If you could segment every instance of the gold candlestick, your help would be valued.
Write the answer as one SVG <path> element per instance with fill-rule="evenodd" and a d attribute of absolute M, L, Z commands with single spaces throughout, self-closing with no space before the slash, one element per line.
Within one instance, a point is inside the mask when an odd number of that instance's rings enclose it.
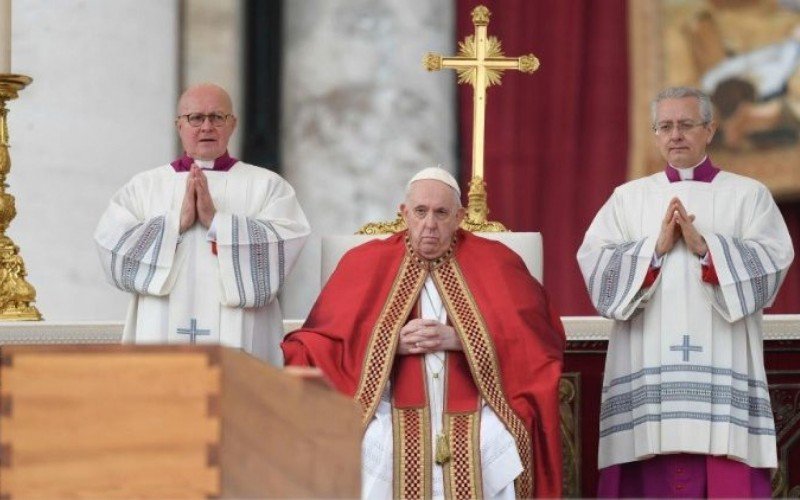
<path fill-rule="evenodd" d="M 25 279 L 26 273 L 24 263 L 18 248 L 5 233 L 11 221 L 16 216 L 15 198 L 6 192 L 7 185 L 5 181 L 11 167 L 11 162 L 8 150 L 8 132 L 6 119 L 8 112 L 6 102 L 18 97 L 18 92 L 31 83 L 32 79 L 24 75 L 8 74 L 0 74 L 0 321 L 41 320 L 41 315 L 34 305 L 30 305 L 35 301 L 36 291 Z"/>

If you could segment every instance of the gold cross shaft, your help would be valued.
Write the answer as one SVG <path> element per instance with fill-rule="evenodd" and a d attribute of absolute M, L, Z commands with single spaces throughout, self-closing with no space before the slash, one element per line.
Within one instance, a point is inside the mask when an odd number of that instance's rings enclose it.
<path fill-rule="evenodd" d="M 487 29 L 491 12 L 484 6 L 480 5 L 471 11 L 472 21 L 475 27 L 475 34 L 466 37 L 463 42 L 459 42 L 459 55 L 454 57 L 445 57 L 437 53 L 428 53 L 423 60 L 427 70 L 455 69 L 458 74 L 458 83 L 470 83 L 473 87 L 472 181 L 470 187 L 467 223 L 486 224 L 488 209 L 483 181 L 484 173 L 484 148 L 486 93 L 487 86 L 500 85 L 503 71 L 508 70 L 517 70 L 531 74 L 539 68 L 539 61 L 532 53 L 518 57 L 505 57 L 502 51 L 500 41 L 495 37 L 487 37 Z M 477 229 L 470 227 L 471 230 L 493 230 L 490 228 L 481 228 Z"/>

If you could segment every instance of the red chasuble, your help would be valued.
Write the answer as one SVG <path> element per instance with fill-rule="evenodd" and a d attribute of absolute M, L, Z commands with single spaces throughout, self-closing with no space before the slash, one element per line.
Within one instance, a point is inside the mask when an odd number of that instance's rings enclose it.
<path fill-rule="evenodd" d="M 427 402 L 424 391 L 422 355 L 395 356 L 400 328 L 412 318 L 424 281 L 430 274 L 443 300 L 449 319 L 463 344 L 463 353 L 448 353 L 447 399 L 444 412 L 455 417 L 478 408 L 478 396 L 488 403 L 515 439 L 524 470 L 515 482 L 516 496 L 560 497 L 562 472 L 558 401 L 558 390 L 565 339 L 563 327 L 542 286 L 529 273 L 519 256 L 502 244 L 458 230 L 454 246 L 436 261 L 421 260 L 408 246 L 405 231 L 387 239 L 371 241 L 346 253 L 321 293 L 302 328 L 289 334 L 282 345 L 287 365 L 318 366 L 338 390 L 354 398 L 361 405 L 364 427 L 370 422 L 388 380 L 392 380 L 394 407 L 407 412 L 421 407 L 420 419 L 424 421 Z M 450 446 L 454 453 L 453 468 L 458 467 L 458 451 L 466 448 L 459 442 L 458 421 L 453 419 Z M 405 461 L 400 469 L 404 476 L 415 473 Z M 400 489 L 405 496 L 417 496 L 413 490 Z"/>

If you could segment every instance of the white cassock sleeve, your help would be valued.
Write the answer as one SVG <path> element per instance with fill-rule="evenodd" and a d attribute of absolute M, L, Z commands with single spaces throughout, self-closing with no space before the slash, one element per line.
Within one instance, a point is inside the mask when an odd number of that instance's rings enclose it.
<path fill-rule="evenodd" d="M 282 287 L 299 254 L 310 231 L 310 227 L 290 185 L 283 180 L 269 183 L 260 208 L 251 216 L 218 212 L 215 217 L 217 250 L 221 284 L 221 302 L 228 307 L 261 307 L 272 301 Z"/>
<path fill-rule="evenodd" d="M 139 192 L 142 186 L 136 182 L 130 182 L 113 196 L 107 209 L 102 216 L 94 235 L 103 268 L 108 281 L 121 290 L 138 294 L 161 296 L 169 294 L 176 274 L 176 251 L 179 235 L 179 211 L 166 211 L 154 216 L 146 216 L 145 197 Z"/>
<path fill-rule="evenodd" d="M 741 234 L 737 236 L 716 233 L 704 234 L 719 282 L 719 286 L 706 284 L 706 289 L 714 306 L 727 321 L 733 322 L 771 305 L 794 257 L 792 241 L 782 216 L 766 186 L 759 185 L 737 210 L 744 221 L 741 227 Z"/>
<path fill-rule="evenodd" d="M 654 254 L 657 235 L 636 239 L 632 236 L 625 223 L 625 214 L 621 195 L 616 191 L 599 211 L 589 228 L 577 255 L 578 262 L 592 302 L 599 314 L 605 317 L 620 320 L 628 320 L 636 309 L 644 304 L 656 288 L 660 280 L 660 276 L 650 288 L 641 288 Z"/>

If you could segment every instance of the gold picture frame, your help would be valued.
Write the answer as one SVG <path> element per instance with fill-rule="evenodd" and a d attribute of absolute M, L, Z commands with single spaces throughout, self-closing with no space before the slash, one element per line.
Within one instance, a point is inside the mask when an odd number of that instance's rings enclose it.
<path fill-rule="evenodd" d="M 709 152 L 715 164 L 726 170 L 755 178 L 763 182 L 779 199 L 800 199 L 800 1 L 795 9 L 785 2 L 769 0 L 628 0 L 629 41 L 631 68 L 629 179 L 639 178 L 663 169 L 664 161 L 655 147 L 651 127 L 650 102 L 660 89 L 668 86 L 685 85 L 701 88 L 712 96 L 719 128 Z M 764 54 L 773 57 L 763 64 L 777 64 L 773 52 L 787 60 L 781 68 L 760 65 L 758 57 Z"/>

